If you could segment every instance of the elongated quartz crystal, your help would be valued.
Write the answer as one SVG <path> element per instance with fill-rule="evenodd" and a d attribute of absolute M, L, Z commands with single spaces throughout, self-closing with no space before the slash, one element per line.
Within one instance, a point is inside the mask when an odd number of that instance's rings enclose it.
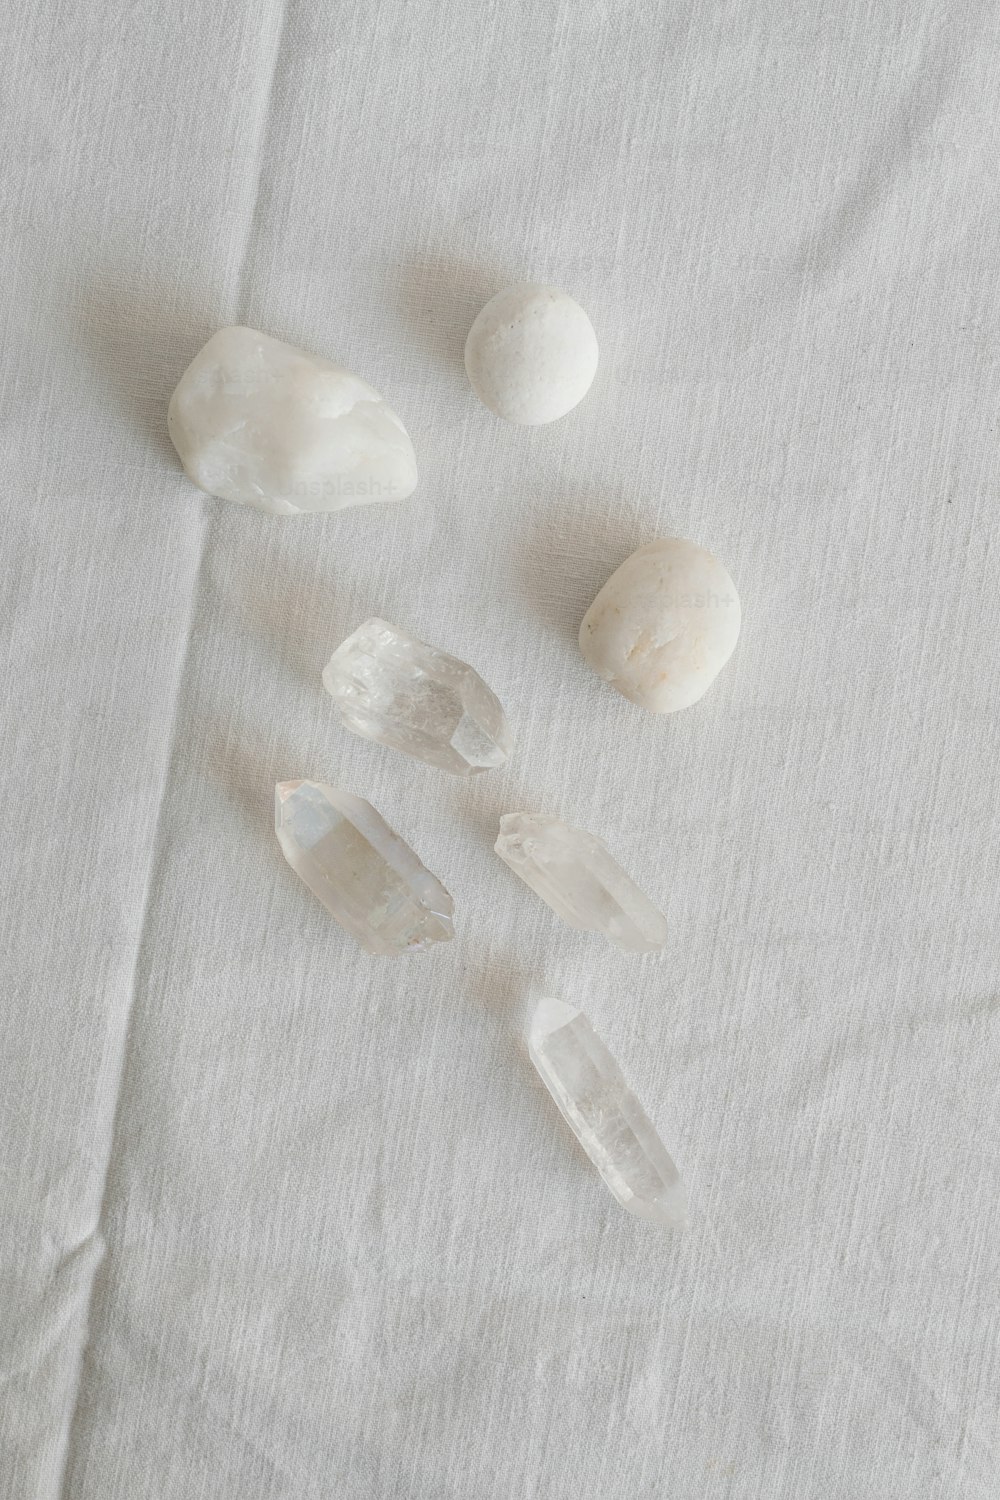
<path fill-rule="evenodd" d="M 503 816 L 495 851 L 570 927 L 599 932 L 623 950 L 642 953 L 660 950 L 666 942 L 666 919 L 615 860 L 601 839 L 590 833 L 572 827 L 549 815 L 517 813 Z"/>
<path fill-rule="evenodd" d="M 685 1196 L 677 1168 L 612 1055 L 580 1009 L 556 999 L 542 998 L 531 1019 L 527 1039 L 530 1058 L 562 1114 L 614 1196 L 631 1213 L 666 1227 L 683 1227 L 687 1221 Z"/>
<path fill-rule="evenodd" d="M 338 647 L 323 672 L 323 683 L 333 698 L 344 726 L 360 735 L 406 753 L 454 774 L 469 775 L 504 765 L 512 749 L 512 737 L 501 704 L 472 667 L 461 660 L 425 644 L 383 620 L 372 617 Z"/>
<path fill-rule="evenodd" d="M 276 835 L 287 862 L 338 922 L 372 954 L 391 955 L 420 950 L 453 937 L 453 900 L 437 879 L 367 801 L 328 785 L 294 780 L 276 785 Z"/>

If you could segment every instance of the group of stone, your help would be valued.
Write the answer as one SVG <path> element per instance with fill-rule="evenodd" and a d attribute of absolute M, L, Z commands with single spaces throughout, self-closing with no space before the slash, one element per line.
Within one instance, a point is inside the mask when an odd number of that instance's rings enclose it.
<path fill-rule="evenodd" d="M 409 496 L 417 484 L 416 457 L 404 425 L 373 388 L 330 362 L 246 327 L 229 327 L 214 334 L 184 373 L 169 404 L 169 431 L 189 477 L 207 493 L 285 516 Z M 734 650 L 741 621 L 734 584 L 720 561 L 689 540 L 662 537 L 637 550 L 606 582 L 582 620 L 579 645 L 591 668 L 632 702 L 659 714 L 683 709 L 701 697 Z M 311 780 L 290 780 L 276 787 L 276 833 L 286 860 L 339 923 L 371 953 L 395 956 L 453 937 L 453 903 L 444 886 L 367 801 L 344 790 Z M 449 772 L 468 776 L 502 766 L 512 753 L 513 737 L 501 704 L 472 666 L 376 617 L 357 628 L 333 653 L 322 675 L 344 727 Z M 684 1222 L 684 1198 L 676 1167 L 607 1049 L 578 1008 L 547 998 L 534 1011 L 528 1035 L 529 1053 L 557 1104 L 616 1197 L 633 1212 L 665 1225 Z M 590 320 L 579 304 L 558 289 L 525 283 L 502 291 L 481 310 L 468 335 L 464 362 L 474 391 L 496 415 L 534 426 L 563 416 L 584 398 L 598 366 L 598 344 Z M 545 814 L 522 812 L 503 816 L 495 851 L 569 926 L 596 931 L 629 952 L 659 951 L 666 941 L 666 921 L 598 837 Z"/>

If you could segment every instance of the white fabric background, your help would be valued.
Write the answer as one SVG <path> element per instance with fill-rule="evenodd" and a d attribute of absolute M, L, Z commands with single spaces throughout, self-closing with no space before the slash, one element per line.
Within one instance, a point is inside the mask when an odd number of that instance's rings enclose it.
<path fill-rule="evenodd" d="M 2 632 L 0 1010 L 0 1494 L 18 1500 L 394 1497 L 416 1500 L 995 1497 L 998 1451 L 998 814 L 997 447 L 1000 22 L 990 0 L 440 3 L 15 0 L 2 21 Z M 422 485 L 407 505 L 280 521 L 203 497 L 184 479 L 165 434 L 165 401 L 184 366 L 211 331 L 243 320 L 344 362 L 384 391 L 414 436 Z M 576 625 L 599 584 L 637 544 L 676 531 L 722 556 L 744 598 L 744 637 L 705 701 L 675 718 L 644 717 L 590 675 L 574 647 Z M 335 780 L 371 799 L 453 890 L 460 936 L 432 954 L 396 963 L 367 957 L 330 921 L 282 862 L 272 834 L 272 782 L 297 774 Z M 465 785 L 336 728 L 318 676 L 331 647 L 374 611 L 475 663 L 508 706 L 519 740 L 510 768 Z M 671 1240 L 621 1212 L 574 1145 L 518 1048 L 526 995 L 538 987 L 584 1003 L 674 1149 L 692 1198 L 692 1229 Z M 473 400 L 460 365 L 464 332 L 487 295 L 520 277 L 562 284 L 592 312 L 603 354 L 594 390 L 569 419 L 535 432 L 501 425 Z M 633 959 L 560 925 L 490 852 L 500 812 L 547 809 L 603 834 L 670 916 L 670 944 L 661 958 Z"/>

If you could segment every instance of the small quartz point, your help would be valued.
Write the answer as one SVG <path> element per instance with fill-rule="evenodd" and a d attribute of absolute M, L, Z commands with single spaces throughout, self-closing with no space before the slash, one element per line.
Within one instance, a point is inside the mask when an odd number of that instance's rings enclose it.
<path fill-rule="evenodd" d="M 501 704 L 472 667 L 462 661 L 416 639 L 383 620 L 374 617 L 363 624 L 337 648 L 323 672 L 323 683 L 333 698 L 345 728 L 455 774 L 470 775 L 504 765 L 512 750 L 512 736 Z"/>
<path fill-rule="evenodd" d="M 392 955 L 421 950 L 454 936 L 452 898 L 437 879 L 367 801 L 329 785 L 295 780 L 276 785 L 276 835 L 287 862 L 341 925 L 370 953 Z"/>
<path fill-rule="evenodd" d="M 666 919 L 615 860 L 601 839 L 591 833 L 571 827 L 551 815 L 516 813 L 503 816 L 495 851 L 570 927 L 603 933 L 608 940 L 626 951 L 643 953 L 662 950 L 667 936 Z"/>
<path fill-rule="evenodd" d="M 542 998 L 533 1013 L 527 1037 L 530 1058 L 565 1119 L 615 1197 L 631 1213 L 672 1229 L 687 1223 L 685 1196 L 676 1166 L 616 1062 L 582 1011 L 558 999 Z"/>

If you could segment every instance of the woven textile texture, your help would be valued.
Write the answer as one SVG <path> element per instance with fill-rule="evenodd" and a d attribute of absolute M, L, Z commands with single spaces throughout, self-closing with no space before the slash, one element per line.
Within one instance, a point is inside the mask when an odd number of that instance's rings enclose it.
<path fill-rule="evenodd" d="M 10 0 L 0 25 L 3 529 L 0 535 L 0 887 L 0 1495 L 5 1500 L 949 1500 L 995 1500 L 1000 1449 L 1000 1158 L 998 1154 L 1000 633 L 997 629 L 1000 17 L 989 0 L 510 0 L 126 0 Z M 283 520 L 204 497 L 184 478 L 165 431 L 166 400 L 186 364 L 215 328 L 244 322 L 344 363 L 383 392 L 413 435 L 422 481 L 410 502 Z M 723 558 L 744 600 L 744 636 L 702 703 L 673 717 L 644 716 L 588 672 L 574 635 L 595 590 L 637 545 L 670 533 L 693 538 Z M 282 861 L 272 830 L 273 782 L 301 775 L 337 783 L 370 799 L 454 894 L 456 941 L 398 961 L 370 958 L 332 922 Z M 466 783 L 339 729 L 319 674 L 334 645 L 372 613 L 474 664 L 506 705 L 518 738 L 510 767 Z M 672 1238 L 622 1212 L 569 1136 L 522 1051 L 525 1005 L 539 990 L 581 1003 L 619 1059 L 676 1157 L 691 1196 L 691 1229 Z M 464 332 L 490 294 L 523 278 L 564 286 L 590 311 L 602 347 L 599 374 L 584 404 L 548 429 L 505 426 L 475 401 L 461 368 Z M 634 958 L 562 925 L 492 854 L 501 813 L 548 811 L 602 835 L 670 919 L 664 954 Z"/>

